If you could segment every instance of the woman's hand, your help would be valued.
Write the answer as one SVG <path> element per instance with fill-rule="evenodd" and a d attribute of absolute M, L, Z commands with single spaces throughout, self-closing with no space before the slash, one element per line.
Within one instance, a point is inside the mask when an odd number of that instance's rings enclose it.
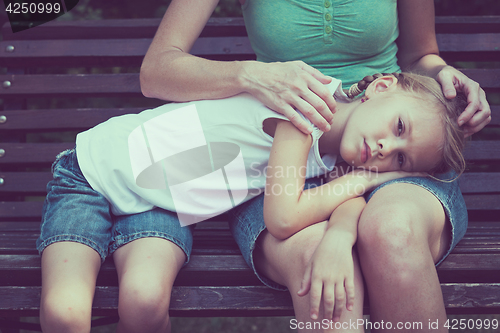
<path fill-rule="evenodd" d="M 329 320 L 338 321 L 344 308 L 351 311 L 354 305 L 355 292 L 354 291 L 354 266 L 352 254 L 352 242 L 346 240 L 346 237 L 342 237 L 343 233 L 327 233 L 316 250 L 307 267 L 301 284 L 301 288 L 298 292 L 298 296 L 304 296 L 310 293 L 310 315 L 313 320 L 318 319 L 319 309 L 322 296 L 324 303 L 324 318 Z"/>
<path fill-rule="evenodd" d="M 478 83 L 472 80 L 456 69 L 450 66 L 445 66 L 437 75 L 436 80 L 441 84 L 443 92 L 446 98 L 451 99 L 455 97 L 458 91 L 463 92 L 467 97 L 468 105 L 464 111 L 459 117 L 458 122 L 460 126 L 464 123 L 465 136 L 467 137 L 477 132 L 487 125 L 491 120 L 491 110 L 486 98 L 484 90 L 480 87 Z"/>
<path fill-rule="evenodd" d="M 296 111 L 298 110 L 314 124 L 323 131 L 329 131 L 331 121 L 336 108 L 336 103 L 332 95 L 324 85 L 331 82 L 331 78 L 324 75 L 319 71 L 301 61 L 291 61 L 293 62 L 276 63 L 244 62 L 241 76 L 245 89 L 271 109 L 286 116 L 299 130 L 306 134 L 312 133 L 312 129 Z"/>

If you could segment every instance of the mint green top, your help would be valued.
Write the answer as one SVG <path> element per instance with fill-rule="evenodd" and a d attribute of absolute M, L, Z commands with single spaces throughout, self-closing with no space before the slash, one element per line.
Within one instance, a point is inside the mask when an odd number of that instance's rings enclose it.
<path fill-rule="evenodd" d="M 400 72 L 396 57 L 397 47 L 395 41 L 398 36 L 397 0 L 247 0 L 242 8 L 249 38 L 259 61 L 270 62 L 300 60 L 318 69 L 326 75 L 335 77 L 343 81 L 343 86 L 347 87 L 368 75 L 381 72 Z"/>

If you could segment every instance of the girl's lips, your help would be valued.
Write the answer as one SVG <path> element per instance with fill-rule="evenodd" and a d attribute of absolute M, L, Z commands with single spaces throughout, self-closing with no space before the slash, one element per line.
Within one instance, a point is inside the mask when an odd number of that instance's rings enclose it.
<path fill-rule="evenodd" d="M 369 145 L 366 144 L 366 143 L 365 141 L 366 148 L 366 161 L 368 161 L 372 156 L 371 147 L 370 149 Z"/>
<path fill-rule="evenodd" d="M 365 140 L 363 140 L 363 142 L 360 154 L 361 155 L 360 157 L 361 163 L 365 163 L 367 159 L 366 148 L 367 148 Z"/>
<path fill-rule="evenodd" d="M 371 157 L 371 150 L 369 146 L 367 145 L 365 140 L 364 139 L 363 144 L 361 151 L 361 162 L 364 163 Z"/>

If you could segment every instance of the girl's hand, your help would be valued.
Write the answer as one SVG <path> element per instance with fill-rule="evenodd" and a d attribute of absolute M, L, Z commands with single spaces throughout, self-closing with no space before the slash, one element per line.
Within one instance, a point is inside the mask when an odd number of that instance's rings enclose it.
<path fill-rule="evenodd" d="M 296 111 L 297 109 L 314 124 L 323 131 L 328 131 L 336 108 L 336 103 L 332 95 L 324 85 L 331 82 L 331 78 L 324 75 L 319 71 L 301 61 L 266 63 L 253 61 L 244 63 L 242 77 L 244 82 L 245 89 L 271 109 L 286 116 L 299 130 L 306 134 L 310 134 L 313 130 Z"/>
<path fill-rule="evenodd" d="M 338 234 L 329 236 L 327 234 L 316 250 L 307 267 L 298 294 L 300 296 L 304 296 L 310 293 L 310 315 L 313 320 L 318 319 L 319 309 L 322 296 L 324 303 L 324 318 L 330 320 L 339 321 L 344 308 L 350 311 L 353 309 L 355 296 L 354 287 L 354 266 L 352 254 L 352 243 L 344 239 L 341 234 Z"/>
<path fill-rule="evenodd" d="M 491 120 L 491 110 L 486 98 L 484 90 L 480 87 L 478 83 L 470 79 L 460 71 L 450 66 L 445 66 L 437 75 L 436 80 L 441 84 L 443 92 L 446 98 L 451 99 L 455 97 L 458 91 L 463 92 L 467 97 L 468 105 L 458 119 L 458 123 L 460 126 L 464 123 L 465 136 L 467 137 L 477 132 L 487 125 Z"/>

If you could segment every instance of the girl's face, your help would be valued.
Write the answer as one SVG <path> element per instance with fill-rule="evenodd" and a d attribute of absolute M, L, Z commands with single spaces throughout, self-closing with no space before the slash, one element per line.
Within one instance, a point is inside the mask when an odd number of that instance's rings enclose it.
<path fill-rule="evenodd" d="M 389 92 L 384 94 L 373 94 L 365 103 L 360 103 L 352 113 L 345 126 L 340 145 L 340 154 L 346 162 L 356 167 L 370 168 L 374 171 L 380 172 L 401 170 L 406 171 L 429 171 L 441 160 L 442 154 L 439 149 L 443 145 L 444 139 L 443 133 L 444 127 L 437 110 L 432 110 L 432 104 L 407 94 Z"/>

